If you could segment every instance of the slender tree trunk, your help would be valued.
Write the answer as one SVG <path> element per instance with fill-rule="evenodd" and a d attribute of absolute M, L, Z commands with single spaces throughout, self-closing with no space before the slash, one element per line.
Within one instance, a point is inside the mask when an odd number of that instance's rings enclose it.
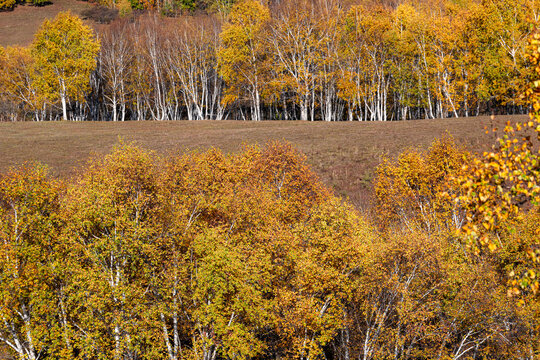
<path fill-rule="evenodd" d="M 307 121 L 308 119 L 308 100 L 306 96 L 302 96 L 302 99 L 300 103 L 301 107 L 301 116 L 300 120 Z"/>
<path fill-rule="evenodd" d="M 63 79 L 61 82 L 61 88 L 62 86 L 61 93 L 61 99 L 63 114 L 63 120 L 68 120 L 67 115 L 66 93 L 66 89 L 65 84 Z"/>

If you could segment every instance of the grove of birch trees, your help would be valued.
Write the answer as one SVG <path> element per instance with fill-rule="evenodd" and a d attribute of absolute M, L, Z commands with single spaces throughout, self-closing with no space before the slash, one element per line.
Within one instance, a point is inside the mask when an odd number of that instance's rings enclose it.
<path fill-rule="evenodd" d="M 62 181 L 50 178 L 42 165 L 27 165 L 0 175 L 0 348 L 19 359 L 335 359 L 536 359 L 540 350 L 538 293 L 524 287 L 519 298 L 508 297 L 510 269 L 521 277 L 527 248 L 519 244 L 535 243 L 534 229 L 538 230 L 537 207 L 525 216 L 528 221 L 518 223 L 520 238 L 503 234 L 500 252 L 475 252 L 458 233 L 467 216 L 464 208 L 454 209 L 452 201 L 444 201 L 446 194 L 466 195 L 452 178 L 463 175 L 462 165 L 469 163 L 471 155 L 456 147 L 450 139 L 441 139 L 426 152 L 412 151 L 382 166 L 378 171 L 375 218 L 366 218 L 344 200 L 333 196 L 308 169 L 304 157 L 286 144 L 270 144 L 263 148 L 249 147 L 237 155 L 227 155 L 215 150 L 165 159 L 129 144 L 119 144 L 110 155 L 92 160 L 73 178 Z"/>
<path fill-rule="evenodd" d="M 66 24 L 66 14 L 43 25 L 30 48 L 10 47 L 0 50 L 0 79 L 2 115 L 3 120 L 102 120 L 106 121 L 187 119 L 302 120 L 340 121 L 344 120 L 377 121 L 470 116 L 489 113 L 526 113 L 529 109 L 521 96 L 531 75 L 525 55 L 525 49 L 532 24 L 540 19 L 538 0 L 418 0 L 387 2 L 360 0 L 284 0 L 267 4 L 252 0 L 242 0 L 221 10 L 167 18 L 158 13 L 120 18 L 96 33 L 77 21 Z M 78 90 L 62 95 L 60 79 L 54 79 L 59 85 L 52 84 L 45 65 L 52 62 L 54 54 L 44 52 L 41 44 L 55 28 L 84 34 L 84 39 L 64 39 L 64 47 L 82 55 L 80 65 L 68 64 L 63 75 Z"/>
<path fill-rule="evenodd" d="M 17 359 L 186 359 L 205 360 L 238 359 L 538 359 L 540 352 L 540 149 L 540 28 L 528 41 L 528 59 L 533 65 L 533 78 L 524 95 L 532 109 L 529 121 L 508 125 L 491 151 L 475 156 L 456 145 L 450 136 L 438 139 L 427 149 L 410 149 L 381 163 L 375 179 L 373 211 L 361 213 L 322 184 L 308 166 L 304 156 L 285 143 L 270 143 L 263 147 L 247 146 L 237 154 L 225 154 L 216 149 L 165 157 L 122 142 L 108 155 L 91 158 L 77 174 L 64 180 L 50 177 L 44 165 L 26 164 L 0 174 L 0 351 Z"/>

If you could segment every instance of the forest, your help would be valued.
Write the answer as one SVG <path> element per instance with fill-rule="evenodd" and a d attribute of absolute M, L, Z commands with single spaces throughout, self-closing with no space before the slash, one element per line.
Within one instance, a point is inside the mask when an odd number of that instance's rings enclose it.
<path fill-rule="evenodd" d="M 107 155 L 94 157 L 71 178 L 52 178 L 43 164 L 25 164 L 0 175 L 0 341 L 6 351 L 20 359 L 354 359 L 536 359 L 540 354 L 540 151 L 540 31 L 529 39 L 528 56 L 536 76 L 525 93 L 532 110 L 529 122 L 508 123 L 491 151 L 475 155 L 458 146 L 449 135 L 437 140 L 426 150 L 410 149 L 379 164 L 374 185 L 373 211 L 360 212 L 321 183 L 307 165 L 305 156 L 286 143 L 272 142 L 262 147 L 246 145 L 240 153 L 225 154 L 216 149 L 163 156 L 122 141 Z"/>
<path fill-rule="evenodd" d="M 537 165 L 532 171 L 521 170 L 518 181 L 505 171 L 516 159 L 506 155 L 515 154 L 524 170 L 540 156 L 523 147 L 514 153 L 512 136 L 508 145 L 477 158 L 457 147 L 449 137 L 434 142 L 427 152 L 412 150 L 380 165 L 376 186 L 376 211 L 369 218 L 329 192 L 307 168 L 304 157 L 286 144 L 272 143 L 263 148 L 247 147 L 237 155 L 226 155 L 216 150 L 165 158 L 123 142 L 109 155 L 91 160 L 75 178 L 63 181 L 49 177 L 42 165 L 25 165 L 0 177 L 0 340 L 18 359 L 233 359 L 238 358 L 353 359 L 536 359 L 539 353 L 540 303 L 538 299 L 538 208 L 540 172 Z M 526 212 L 518 205 L 525 195 L 536 207 Z M 495 175 L 486 183 L 485 174 Z M 531 126 L 540 127 L 538 117 Z M 495 190 L 505 183 L 504 191 Z"/>
<path fill-rule="evenodd" d="M 540 27 L 530 15 L 503 40 L 481 26 L 496 26 L 498 19 L 521 21 L 523 8 L 497 2 L 446 2 L 432 15 L 450 22 L 494 15 L 489 22 L 462 23 L 463 28 L 478 33 L 445 43 L 463 46 L 461 62 L 457 50 L 439 59 L 439 41 L 465 33 L 442 30 L 429 39 L 432 23 L 423 21 L 434 8 L 412 3 L 383 7 L 362 5 L 297 7 L 281 2 L 278 10 L 248 0 L 232 5 L 221 27 L 219 13 L 159 20 L 155 16 L 119 20 L 97 35 L 77 17 L 65 12 L 43 25 L 31 46 L 2 48 L 2 103 L 10 120 L 105 120 L 201 118 L 291 119 L 320 120 L 355 120 L 394 120 L 413 117 L 474 115 L 474 111 L 529 111 L 529 121 L 507 123 L 488 152 L 474 153 L 457 144 L 449 134 L 434 141 L 428 149 L 414 148 L 382 158 L 373 181 L 373 208 L 360 210 L 320 181 L 308 165 L 306 157 L 287 142 L 270 142 L 263 146 L 247 145 L 238 153 L 225 153 L 217 149 L 162 155 L 123 140 L 107 155 L 95 155 L 70 176 L 54 177 L 45 164 L 25 163 L 0 174 L 0 357 L 27 360 L 50 359 L 186 360 L 265 359 L 415 359 L 539 359 L 540 343 Z M 507 39 L 520 40 L 511 60 Z M 482 58 L 469 58 L 468 48 L 483 52 Z M 393 53 L 391 44 L 410 50 Z M 472 17 L 451 17 L 458 10 Z M 359 51 L 346 51 L 350 40 Z M 415 15 L 410 23 L 395 21 Z"/>
<path fill-rule="evenodd" d="M 527 40 L 540 16 L 538 0 L 423 0 L 398 1 L 282 0 L 266 4 L 253 0 L 234 2 L 207 2 L 154 0 L 101 2 L 123 16 L 94 31 L 73 14 L 65 13 L 43 23 L 30 46 L 0 48 L 0 112 L 3 120 L 103 120 L 107 121 L 201 119 L 365 121 L 379 121 L 472 116 L 482 114 L 524 114 L 530 110 L 522 96 L 532 75 L 526 56 Z"/>

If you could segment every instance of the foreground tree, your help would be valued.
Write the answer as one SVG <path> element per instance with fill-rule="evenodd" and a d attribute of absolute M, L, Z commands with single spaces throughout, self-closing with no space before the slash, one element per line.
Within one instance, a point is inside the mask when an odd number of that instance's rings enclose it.
<path fill-rule="evenodd" d="M 522 228 L 524 219 L 534 217 L 540 210 L 540 153 L 533 139 L 540 140 L 540 31 L 538 30 L 530 38 L 528 58 L 535 73 L 527 93 L 532 105 L 531 119 L 527 122 L 514 124 L 508 123 L 501 138 L 493 149 L 474 161 L 469 167 L 469 174 L 457 179 L 463 190 L 463 195 L 459 199 L 467 213 L 467 221 L 463 231 L 477 251 L 481 251 L 484 247 L 492 250 L 505 249 L 510 245 L 504 241 L 512 239 L 508 234 Z M 527 261 L 530 266 L 517 275 L 510 293 L 519 294 L 522 290 L 536 295 L 540 293 L 540 283 L 538 279 L 540 272 L 540 250 L 538 246 L 538 236 L 540 229 L 537 224 L 523 232 L 532 234 L 532 239 L 524 235 L 522 239 L 522 251 L 528 255 L 521 261 Z"/>
<path fill-rule="evenodd" d="M 153 359 L 300 358 L 378 359 L 383 358 L 461 358 L 470 357 L 531 359 L 538 346 L 538 302 L 518 308 L 513 300 L 507 299 L 505 269 L 528 257 L 522 245 L 537 242 L 538 213 L 533 211 L 515 235 L 499 234 L 509 244 L 500 255 L 472 254 L 453 234 L 450 204 L 437 202 L 437 192 L 449 192 L 445 178 L 456 172 L 461 158 L 450 142 L 438 142 L 422 161 L 419 153 L 408 153 L 395 165 L 387 164 L 379 179 L 393 188 L 377 196 L 397 203 L 396 208 L 379 207 L 393 225 L 378 233 L 346 202 L 331 195 L 308 168 L 304 157 L 288 145 L 272 144 L 264 148 L 250 147 L 237 154 L 225 155 L 216 149 L 164 159 L 130 145 L 120 145 L 110 155 L 93 160 L 62 192 L 58 183 L 48 180 L 42 168 L 23 168 L 0 178 L 0 341 L 19 359 L 107 358 L 128 360 Z M 404 227 L 403 211 L 412 226 Z M 430 184 L 417 179 L 426 176 Z"/>
<path fill-rule="evenodd" d="M 71 269 L 68 307 L 80 333 L 75 346 L 83 356 L 93 358 L 135 359 L 139 353 L 152 353 L 145 346 L 151 333 L 151 328 L 143 326 L 142 319 L 147 322 L 152 320 L 146 305 L 149 298 L 144 296 L 145 290 L 149 285 L 149 274 L 153 268 L 151 261 L 155 251 L 155 238 L 151 218 L 152 210 L 156 205 L 156 189 L 151 154 L 134 147 L 124 146 L 114 150 L 112 154 L 102 159 L 94 159 L 76 183 L 69 187 L 64 202 L 63 210 L 66 221 L 64 240 L 71 248 L 72 265 Z"/>
<path fill-rule="evenodd" d="M 64 348 L 63 339 L 64 330 L 61 307 L 57 295 L 58 288 L 57 273 L 59 215 L 58 214 L 60 185 L 47 179 L 45 168 L 27 166 L 0 177 L 0 341 L 11 349 L 19 358 L 33 360 L 47 356 L 59 356 L 58 348 Z"/>
<path fill-rule="evenodd" d="M 89 84 L 90 74 L 96 67 L 96 57 L 99 50 L 99 41 L 95 39 L 92 30 L 83 24 L 81 19 L 68 12 L 62 12 L 52 21 L 46 20 L 35 36 L 31 49 L 35 62 L 36 75 L 35 79 L 36 87 L 42 94 L 53 102 L 60 100 L 62 108 L 63 119 L 68 120 L 67 104 L 72 100 L 81 101 L 87 92 Z"/>
<path fill-rule="evenodd" d="M 375 205 L 377 209 L 377 217 L 382 227 L 397 222 L 402 226 L 411 230 L 422 228 L 428 233 L 439 232 L 444 229 L 460 228 L 464 221 L 464 215 L 462 210 L 456 202 L 449 201 L 448 196 L 457 197 L 460 193 L 460 189 L 451 178 L 464 173 L 462 167 L 468 163 L 471 155 L 456 145 L 451 137 L 447 136 L 433 142 L 427 152 L 423 153 L 416 149 L 410 149 L 400 154 L 395 162 L 386 158 L 377 168 L 377 176 L 375 180 Z"/>

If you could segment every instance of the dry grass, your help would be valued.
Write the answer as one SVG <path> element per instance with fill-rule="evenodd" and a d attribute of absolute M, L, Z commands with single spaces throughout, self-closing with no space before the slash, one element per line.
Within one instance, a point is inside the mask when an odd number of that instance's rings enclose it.
<path fill-rule="evenodd" d="M 525 116 L 497 117 L 493 124 L 488 117 L 461 119 L 423 120 L 402 122 L 352 123 L 313 123 L 297 121 L 285 122 L 258 122 L 221 121 L 133 122 L 120 123 L 90 122 L 0 123 L 0 172 L 12 166 L 28 161 L 38 161 L 48 164 L 56 177 L 70 174 L 93 153 L 107 153 L 120 137 L 127 141 L 133 141 L 140 146 L 165 154 L 217 147 L 228 153 L 240 150 L 243 144 L 263 144 L 269 141 L 282 140 L 290 142 L 307 155 L 308 161 L 322 180 L 338 194 L 349 197 L 360 208 L 368 206 L 370 190 L 375 168 L 383 156 L 392 156 L 411 146 L 427 147 L 434 139 L 449 131 L 458 143 L 473 151 L 482 151 L 488 149 L 494 141 L 493 135 L 485 135 L 485 126 L 501 126 L 508 120 L 526 120 Z"/>
<path fill-rule="evenodd" d="M 91 7 L 92 5 L 85 1 L 73 0 L 52 0 L 52 3 L 44 6 L 38 7 L 30 5 L 19 5 L 12 11 L 0 12 L 0 46 L 12 46 L 16 45 L 25 46 L 29 45 L 32 41 L 34 35 L 37 31 L 44 20 L 54 18 L 60 11 L 70 11 L 74 14 L 80 15 L 82 11 Z M 91 21 L 88 24 L 94 25 Z"/>

